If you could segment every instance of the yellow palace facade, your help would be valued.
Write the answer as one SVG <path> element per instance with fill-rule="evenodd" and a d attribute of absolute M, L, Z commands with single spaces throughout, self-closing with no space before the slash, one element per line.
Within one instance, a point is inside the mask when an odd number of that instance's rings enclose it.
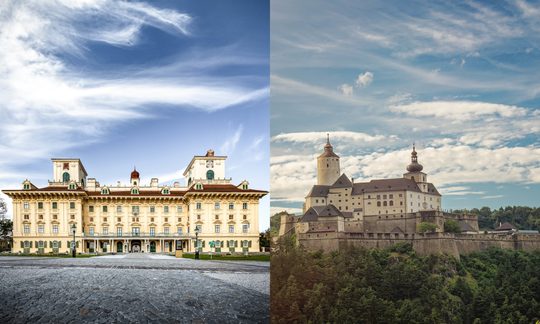
<path fill-rule="evenodd" d="M 129 184 L 102 185 L 93 178 L 89 178 L 80 159 L 53 158 L 53 179 L 46 187 L 38 188 L 28 180 L 23 181 L 22 189 L 2 191 L 13 200 L 13 253 L 70 253 L 73 240 L 78 253 L 170 253 L 180 249 L 187 253 L 198 249 L 202 252 L 233 253 L 259 252 L 259 201 L 268 192 L 251 189 L 245 180 L 235 186 L 230 179 L 225 178 L 225 166 L 226 156 L 216 156 L 210 149 L 205 156 L 194 156 L 184 173 L 188 186 L 172 185 L 160 185 L 157 178 L 152 178 L 149 184 L 141 184 L 139 172 L 132 170 Z"/>

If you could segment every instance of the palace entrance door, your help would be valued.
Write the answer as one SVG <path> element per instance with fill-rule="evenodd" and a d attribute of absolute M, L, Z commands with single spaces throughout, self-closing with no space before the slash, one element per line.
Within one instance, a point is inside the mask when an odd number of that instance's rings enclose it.
<path fill-rule="evenodd" d="M 150 242 L 150 251 L 151 253 L 155 253 L 156 251 L 156 243 L 157 242 L 154 241 Z"/>
<path fill-rule="evenodd" d="M 123 253 L 123 243 L 121 242 L 117 242 L 117 252 L 119 253 Z"/>
<path fill-rule="evenodd" d="M 138 240 L 133 240 L 131 244 L 131 252 L 133 253 L 137 253 L 141 252 L 141 242 Z"/>

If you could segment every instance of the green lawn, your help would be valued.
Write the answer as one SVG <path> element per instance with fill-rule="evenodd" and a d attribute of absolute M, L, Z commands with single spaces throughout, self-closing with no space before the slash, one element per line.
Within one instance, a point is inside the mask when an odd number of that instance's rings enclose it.
<path fill-rule="evenodd" d="M 270 261 L 270 255 L 250 255 L 246 256 L 242 255 L 214 255 L 210 256 L 209 254 L 200 254 L 200 259 L 203 260 L 218 260 L 241 261 Z M 183 258 L 195 259 L 195 255 L 190 253 L 191 254 L 183 254 Z"/>

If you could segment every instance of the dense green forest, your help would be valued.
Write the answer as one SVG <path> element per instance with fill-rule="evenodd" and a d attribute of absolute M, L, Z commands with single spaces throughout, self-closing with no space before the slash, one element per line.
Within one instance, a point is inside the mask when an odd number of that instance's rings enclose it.
<path fill-rule="evenodd" d="M 530 253 L 519 251 L 492 249 L 462 257 L 458 260 L 447 255 L 434 255 L 423 257 L 416 255 L 410 245 L 398 245 L 386 250 L 368 250 L 360 248 L 353 248 L 327 254 L 321 252 L 311 253 L 300 250 L 291 241 L 281 244 L 271 260 L 271 313 L 273 323 L 319 323 L 324 322 L 341 323 L 531 323 L 540 318 L 540 252 Z"/>
<path fill-rule="evenodd" d="M 491 210 L 489 207 L 475 208 L 471 210 L 452 210 L 457 213 L 464 212 L 472 213 L 478 215 L 479 229 L 494 229 L 501 223 L 508 222 L 515 225 L 518 229 L 527 230 L 540 230 L 540 208 L 521 206 L 509 206 Z"/>

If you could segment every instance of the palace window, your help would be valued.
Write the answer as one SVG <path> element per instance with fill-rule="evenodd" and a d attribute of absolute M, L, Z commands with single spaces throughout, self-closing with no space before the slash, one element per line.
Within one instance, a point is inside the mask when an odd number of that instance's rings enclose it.
<path fill-rule="evenodd" d="M 135 236 L 140 236 L 140 228 L 138 227 L 132 227 L 132 235 Z"/>
<path fill-rule="evenodd" d="M 177 206 L 177 213 L 182 213 L 182 206 Z"/>
<path fill-rule="evenodd" d="M 122 236 L 122 227 L 117 227 L 117 236 Z"/>
<path fill-rule="evenodd" d="M 248 209 L 248 203 L 243 203 L 243 209 L 246 210 Z"/>
<path fill-rule="evenodd" d="M 57 209 L 58 205 L 58 203 L 56 202 L 52 202 L 52 209 Z"/>
<path fill-rule="evenodd" d="M 89 218 L 90 222 L 93 222 L 93 217 L 91 217 Z"/>
<path fill-rule="evenodd" d="M 389 199 L 393 199 L 393 194 L 390 194 L 389 197 Z"/>
<path fill-rule="evenodd" d="M 150 214 L 151 213 L 155 213 L 155 206 L 150 206 L 149 209 Z"/>
<path fill-rule="evenodd" d="M 117 222 L 121 222 L 121 217 L 117 217 Z"/>
<path fill-rule="evenodd" d="M 89 206 L 89 211 L 90 213 L 94 212 L 94 206 Z"/>
<path fill-rule="evenodd" d="M 168 227 L 164 227 L 164 234 L 169 234 L 170 232 L 170 228 Z"/>
<path fill-rule="evenodd" d="M 229 233 L 234 233 L 235 232 L 234 227 L 234 225 L 229 225 Z"/>
<path fill-rule="evenodd" d="M 220 209 L 220 203 L 219 202 L 215 202 L 215 209 L 218 210 Z"/>
<path fill-rule="evenodd" d="M 110 194 L 110 192 L 108 188 L 106 187 L 105 187 L 101 189 L 101 194 L 106 195 Z"/>
<path fill-rule="evenodd" d="M 393 201 L 391 201 L 393 200 L 389 201 L 389 206 L 393 206 Z"/>
<path fill-rule="evenodd" d="M 229 203 L 229 210 L 233 210 L 234 208 L 234 203 Z"/>
<path fill-rule="evenodd" d="M 150 236 L 155 236 L 155 227 L 150 227 Z"/>
<path fill-rule="evenodd" d="M 76 187 L 75 183 L 71 183 L 68 185 L 68 189 L 71 190 L 75 190 L 76 188 Z"/>
<path fill-rule="evenodd" d="M 220 233 L 220 225 L 215 225 L 215 233 Z"/>
<path fill-rule="evenodd" d="M 182 227 L 177 227 L 177 233 L 181 235 L 183 232 L 183 231 Z"/>
<path fill-rule="evenodd" d="M 381 202 L 379 201 L 377 201 L 377 206 L 380 207 L 381 206 Z"/>
<path fill-rule="evenodd" d="M 201 208 L 202 210 L 202 204 L 199 202 L 197 202 L 196 205 L 196 209 L 200 210 Z"/>
<path fill-rule="evenodd" d="M 179 216 L 177 219 L 178 222 L 181 222 L 182 220 L 181 216 L 180 218 Z"/>
<path fill-rule="evenodd" d="M 377 199 L 380 199 L 380 195 L 377 195 Z"/>
<path fill-rule="evenodd" d="M 105 216 L 103 219 L 104 222 L 107 222 L 108 220 L 107 216 L 106 218 Z"/>
<path fill-rule="evenodd" d="M 384 201 L 383 204 L 383 206 L 387 206 L 387 201 Z"/>
<path fill-rule="evenodd" d="M 30 184 L 24 184 L 23 187 L 24 190 L 30 190 Z"/>
<path fill-rule="evenodd" d="M 196 225 L 195 227 L 196 231 L 199 231 L 197 232 L 202 233 L 202 225 Z"/>
<path fill-rule="evenodd" d="M 38 202 L 38 209 L 43 209 L 43 202 Z"/>
<path fill-rule="evenodd" d="M 70 202 L 70 209 L 75 209 L 75 202 Z"/>
<path fill-rule="evenodd" d="M 29 209 L 29 202 L 24 202 L 23 205 L 25 207 L 22 207 L 26 210 Z"/>
<path fill-rule="evenodd" d="M 108 206 L 102 206 L 102 212 L 107 213 L 108 211 Z"/>
<path fill-rule="evenodd" d="M 163 209 L 164 213 L 169 213 L 169 206 L 164 206 Z"/>
<path fill-rule="evenodd" d="M 208 170 L 206 174 L 207 180 L 213 180 L 214 178 L 214 172 L 212 170 Z"/>
<path fill-rule="evenodd" d="M 121 213 L 122 211 L 122 206 L 121 205 L 117 205 L 116 207 L 116 211 L 117 213 Z"/>
<path fill-rule="evenodd" d="M 244 224 L 243 223 L 242 228 L 243 233 L 248 233 L 249 228 L 249 224 Z"/>
<path fill-rule="evenodd" d="M 108 235 L 108 227 L 103 227 L 102 230 L 102 234 L 104 235 Z"/>
<path fill-rule="evenodd" d="M 137 188 L 132 188 L 131 190 L 131 194 L 139 194 L 139 189 Z"/>
<path fill-rule="evenodd" d="M 75 215 L 71 214 L 70 217 L 70 219 L 74 220 L 75 219 Z"/>
<path fill-rule="evenodd" d="M 168 222 L 168 217 L 165 217 L 164 220 L 166 222 Z"/>
<path fill-rule="evenodd" d="M 247 219 L 247 215 L 245 213 L 243 216 L 244 221 L 245 220 Z"/>
<path fill-rule="evenodd" d="M 41 220 L 43 220 L 43 216 L 41 213 L 39 216 L 38 214 L 38 219 Z"/>
<path fill-rule="evenodd" d="M 219 220 L 219 215 L 215 215 L 215 220 Z"/>
<path fill-rule="evenodd" d="M 162 194 L 166 195 L 170 194 L 170 190 L 171 189 L 165 188 L 162 190 Z"/>
<path fill-rule="evenodd" d="M 199 183 L 198 182 L 195 186 L 195 189 L 198 190 L 202 190 L 203 189 L 203 185 Z"/>
<path fill-rule="evenodd" d="M 24 224 L 24 234 L 29 234 L 30 232 L 30 225 L 28 224 Z"/>
<path fill-rule="evenodd" d="M 139 206 L 132 206 L 132 213 L 134 214 L 138 214 L 139 212 Z"/>
<path fill-rule="evenodd" d="M 385 195 L 387 194 L 383 195 L 383 199 L 387 199 L 387 195 Z"/>
<path fill-rule="evenodd" d="M 232 214 L 229 215 L 229 220 L 233 220 L 234 219 L 234 215 Z"/>
<path fill-rule="evenodd" d="M 243 184 L 242 187 L 243 190 L 247 190 L 248 188 L 248 184 Z"/>
<path fill-rule="evenodd" d="M 94 235 L 94 227 L 89 227 L 89 235 L 92 236 Z"/>
<path fill-rule="evenodd" d="M 29 214 L 25 214 L 24 216 L 24 220 L 29 220 Z"/>
<path fill-rule="evenodd" d="M 200 220 L 201 219 L 201 215 L 197 215 L 197 220 Z"/>

